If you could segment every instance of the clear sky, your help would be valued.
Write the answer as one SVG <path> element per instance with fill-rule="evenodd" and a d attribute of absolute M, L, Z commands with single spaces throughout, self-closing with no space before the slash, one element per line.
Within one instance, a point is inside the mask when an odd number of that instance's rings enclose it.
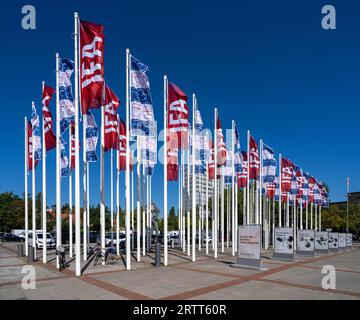
<path fill-rule="evenodd" d="M 308 0 L 190 1 L 83 1 L 39 1 L 7 1 L 2 4 L 2 16 L 0 23 L 2 32 L 1 49 L 2 150 L 0 192 L 9 191 L 22 194 L 24 187 L 24 115 L 30 116 L 32 99 L 41 110 L 41 80 L 46 81 L 51 86 L 55 87 L 55 53 L 73 59 L 73 12 L 78 10 L 80 18 L 105 25 L 105 79 L 121 100 L 120 115 L 125 117 L 125 49 L 130 48 L 132 53 L 150 67 L 149 74 L 158 129 L 162 129 L 163 113 L 163 75 L 167 74 L 189 97 L 196 92 L 205 126 L 213 128 L 213 107 L 218 106 L 223 128 L 230 128 L 232 118 L 236 121 L 241 133 L 242 148 L 246 148 L 246 130 L 250 130 L 257 141 L 261 138 L 278 153 L 281 153 L 318 179 L 329 184 L 332 201 L 345 200 L 346 176 L 351 177 L 351 191 L 360 191 L 359 148 L 360 93 L 359 89 L 360 61 L 360 3 L 354 0 L 331 1 L 337 11 L 337 30 L 325 30 L 321 29 L 321 8 L 330 1 Z M 22 30 L 21 25 L 21 7 L 30 3 L 36 7 L 36 30 Z M 48 205 L 55 202 L 55 150 L 48 153 Z M 162 166 L 157 164 L 153 180 L 153 198 L 161 209 L 163 200 Z M 99 164 L 91 164 L 91 204 L 99 202 Z M 110 192 L 109 154 L 106 154 L 106 200 L 109 207 Z M 177 204 L 177 188 L 173 182 L 169 187 L 169 206 Z M 67 179 L 63 183 L 63 203 L 68 202 Z M 41 164 L 37 171 L 37 190 L 41 191 Z M 124 191 L 123 173 L 121 179 L 122 204 Z M 50 107 L 55 116 L 55 106 L 53 100 Z M 100 123 L 100 112 L 95 110 L 98 123 Z"/>

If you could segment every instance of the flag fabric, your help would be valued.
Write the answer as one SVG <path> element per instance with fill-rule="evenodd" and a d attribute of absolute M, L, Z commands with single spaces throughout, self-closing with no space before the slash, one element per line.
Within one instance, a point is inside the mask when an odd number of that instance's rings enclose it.
<path fill-rule="evenodd" d="M 309 196 L 309 200 L 312 204 L 313 203 L 315 202 L 314 191 L 314 187 L 316 183 L 315 177 L 314 179 L 312 176 L 309 176 L 308 182 Z"/>
<path fill-rule="evenodd" d="M 60 118 L 60 133 L 63 134 L 69 126 L 70 121 L 74 119 L 75 113 L 74 101 L 73 97 L 72 90 L 71 76 L 74 70 L 74 62 L 69 59 L 61 58 L 59 60 L 59 71 L 58 75 L 59 81 L 59 96 Z"/>
<path fill-rule="evenodd" d="M 147 136 L 140 136 L 136 138 L 139 139 L 140 143 L 140 151 L 139 149 L 140 155 L 140 159 L 141 163 L 144 167 L 144 174 L 147 176 L 152 176 L 157 157 L 157 145 L 156 134 L 155 137 Z"/>
<path fill-rule="evenodd" d="M 318 184 L 318 182 L 316 181 L 313 188 L 314 199 L 314 203 L 317 205 L 321 205 L 322 203 L 322 199 L 320 191 Z"/>
<path fill-rule="evenodd" d="M 121 119 L 119 119 L 118 124 L 118 129 L 119 139 L 118 137 L 119 143 L 119 160 L 118 158 L 119 164 L 119 168 L 117 168 L 121 171 L 126 171 L 126 126 L 125 122 Z M 133 159 L 131 151 L 130 153 L 130 171 L 134 170 L 133 169 Z"/>
<path fill-rule="evenodd" d="M 69 168 L 69 162 L 65 147 L 66 142 L 60 136 L 60 163 L 61 177 L 68 177 L 70 169 Z"/>
<path fill-rule="evenodd" d="M 326 207 L 328 207 L 329 203 L 329 200 L 328 193 L 324 186 L 319 182 L 318 185 L 320 191 L 321 199 L 321 204 L 319 205 Z"/>
<path fill-rule="evenodd" d="M 111 149 L 117 150 L 119 147 L 118 132 L 117 113 L 117 109 L 120 105 L 120 101 L 112 90 L 106 85 L 105 90 L 105 94 L 104 117 L 104 153 Z"/>
<path fill-rule="evenodd" d="M 215 170 L 214 153 L 214 145 L 212 141 L 210 139 L 209 142 L 209 149 L 210 149 L 208 165 L 208 176 L 209 180 L 214 180 L 215 178 Z"/>
<path fill-rule="evenodd" d="M 264 184 L 271 183 L 273 183 L 275 179 L 276 171 L 276 166 L 275 153 L 272 148 L 264 144 L 263 143 L 262 162 L 263 160 L 262 169 L 262 175 Z"/>
<path fill-rule="evenodd" d="M 241 160 L 242 171 L 237 173 L 237 182 L 238 188 L 242 188 L 240 189 L 247 187 L 247 181 L 248 165 L 247 152 L 243 151 L 242 151 L 240 155 L 241 156 L 240 160 Z"/>
<path fill-rule="evenodd" d="M 227 150 L 226 160 L 225 165 L 219 170 L 221 170 L 224 177 L 224 183 L 228 185 L 232 183 L 233 170 L 232 169 L 232 153 Z"/>
<path fill-rule="evenodd" d="M 130 80 L 131 93 L 130 98 L 130 124 L 131 134 L 134 136 L 155 136 L 155 122 L 152 103 L 152 99 L 150 89 L 149 80 L 146 74 L 148 70 L 148 66 L 144 64 L 131 55 Z"/>
<path fill-rule="evenodd" d="M 32 106 L 31 122 L 32 132 L 32 147 L 34 151 L 34 159 L 36 160 L 40 160 L 41 158 L 41 139 L 40 122 L 39 117 L 36 110 L 34 103 Z"/>
<path fill-rule="evenodd" d="M 289 160 L 283 157 L 281 159 L 281 186 L 282 192 L 290 192 L 293 174 L 293 170 L 294 166 L 292 162 Z"/>
<path fill-rule="evenodd" d="M 86 114 L 90 108 L 97 108 L 101 107 L 103 102 L 104 88 L 104 26 L 84 21 L 80 21 L 80 78 L 81 100 L 81 104 L 82 114 Z"/>
<path fill-rule="evenodd" d="M 308 180 L 309 178 L 307 174 L 301 173 L 302 175 L 302 198 L 305 204 L 309 199 L 309 191 Z"/>
<path fill-rule="evenodd" d="M 294 204 L 296 200 L 298 193 L 299 195 L 298 183 L 296 173 L 298 169 L 294 165 L 293 170 L 293 174 L 291 180 L 290 195 L 290 199 L 292 202 Z"/>
<path fill-rule="evenodd" d="M 75 125 L 74 121 L 71 121 L 70 124 L 70 142 L 71 150 L 70 154 L 71 160 L 71 170 L 75 169 Z"/>
<path fill-rule="evenodd" d="M 235 174 L 241 173 L 243 169 L 242 166 L 241 154 L 240 145 L 240 141 L 238 129 L 237 128 L 235 123 L 234 125 L 234 166 Z"/>
<path fill-rule="evenodd" d="M 32 126 L 30 121 L 28 121 L 27 124 L 27 132 L 28 140 L 27 142 L 28 148 L 27 163 L 28 171 L 31 171 L 33 166 L 32 159 L 33 154 L 32 153 L 32 141 L 33 135 Z M 36 160 L 34 161 L 35 169 L 38 163 L 38 160 Z"/>
<path fill-rule="evenodd" d="M 86 161 L 89 162 L 96 162 L 97 160 L 96 150 L 99 134 L 99 130 L 96 124 L 95 118 L 94 117 L 90 111 L 89 110 L 86 114 L 85 127 L 85 141 Z"/>
<path fill-rule="evenodd" d="M 49 103 L 55 91 L 54 89 L 46 85 L 45 84 L 43 89 L 42 96 L 42 111 L 44 123 L 44 127 L 43 128 L 45 136 L 45 150 L 48 151 L 56 147 L 56 136 L 54 135 L 52 127 L 53 127 L 53 123 L 52 116 L 51 112 L 49 108 Z"/>
<path fill-rule="evenodd" d="M 279 179 L 277 175 L 274 180 L 274 185 L 275 189 L 274 198 L 275 201 L 279 201 L 280 187 L 279 183 Z"/>
<path fill-rule="evenodd" d="M 252 138 L 254 137 L 250 136 L 250 151 L 249 162 L 250 160 L 249 167 L 249 179 L 251 180 L 255 180 L 258 178 L 260 170 L 260 161 L 258 147 L 256 141 Z"/>
<path fill-rule="evenodd" d="M 225 164 L 226 160 L 226 145 L 224 139 L 223 133 L 222 131 L 220 119 L 219 115 L 217 115 L 217 121 L 216 125 L 217 135 L 217 142 L 216 140 L 217 146 L 217 166 L 221 166 Z"/>
<path fill-rule="evenodd" d="M 177 145 L 177 149 L 188 149 L 188 137 L 189 115 L 189 110 L 187 104 L 188 97 L 186 95 L 181 89 L 174 84 L 168 81 L 168 100 L 167 119 L 168 133 L 170 137 L 170 142 L 171 146 Z"/>
<path fill-rule="evenodd" d="M 275 194 L 276 186 L 275 179 L 275 177 L 273 182 L 267 182 L 265 186 L 266 192 L 266 197 L 269 198 L 274 198 Z"/>
<path fill-rule="evenodd" d="M 167 153 L 167 180 L 170 181 L 177 181 L 178 179 L 178 151 L 177 147 L 171 148 L 173 149 L 168 148 Z"/>

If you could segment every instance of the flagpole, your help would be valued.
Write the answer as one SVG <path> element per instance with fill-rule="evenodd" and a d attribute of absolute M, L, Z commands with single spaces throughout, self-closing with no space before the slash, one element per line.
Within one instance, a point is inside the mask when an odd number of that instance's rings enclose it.
<path fill-rule="evenodd" d="M 46 231 L 47 233 L 47 214 L 46 209 L 47 205 L 46 194 L 46 186 L 47 188 L 46 181 L 46 152 L 45 129 L 45 121 L 44 110 L 42 110 L 42 143 L 43 147 L 42 160 L 42 224 L 43 244 L 43 248 L 42 252 L 43 256 L 43 263 L 47 263 L 47 241 L 46 243 L 47 236 Z M 44 90 L 45 83 L 43 80 L 42 82 L 42 94 L 43 96 Z"/>
<path fill-rule="evenodd" d="M 110 179 L 110 198 L 111 221 L 111 244 L 113 247 L 114 243 L 114 238 L 113 234 L 114 230 L 114 219 L 113 200 L 113 148 L 111 148 L 110 153 L 110 170 L 111 174 Z"/>
<path fill-rule="evenodd" d="M 36 192 L 35 187 L 35 180 L 36 176 L 35 165 L 35 148 L 34 137 L 34 133 L 33 131 L 32 140 L 32 243 L 34 254 L 34 260 L 36 260 L 36 203 L 35 196 Z M 32 105 L 34 108 L 34 102 L 33 100 Z"/>
<path fill-rule="evenodd" d="M 120 144 L 120 140 L 118 146 L 116 153 L 116 251 L 118 256 L 120 256 L 119 231 L 120 233 L 120 182 L 120 168 L 119 164 Z M 120 123 L 120 119 L 119 115 L 117 115 L 117 119 L 118 127 L 119 128 Z"/>
<path fill-rule="evenodd" d="M 247 215 L 246 222 L 248 226 L 250 223 L 250 145 L 250 132 L 248 129 L 247 134 L 247 167 L 248 165 L 247 172 Z"/>
<path fill-rule="evenodd" d="M 210 254 L 209 253 L 209 244 L 208 246 L 209 238 L 209 215 L 208 200 L 208 196 L 209 196 L 208 192 L 209 174 L 208 168 L 208 164 L 206 161 L 206 205 L 205 211 L 206 209 L 206 221 L 205 225 L 206 231 L 206 255 Z M 208 132 L 206 133 L 207 137 L 207 141 L 209 141 L 208 138 Z"/>
<path fill-rule="evenodd" d="M 145 210 L 144 207 L 145 207 L 144 202 L 145 185 L 144 176 L 144 165 L 143 165 L 142 169 L 142 174 L 139 181 L 141 181 L 141 201 L 142 221 L 142 229 L 143 233 L 142 242 L 142 253 L 144 257 L 146 254 L 146 235 L 147 237 L 146 228 Z M 139 153 L 138 151 L 139 156 L 138 160 L 139 166 L 139 172 L 140 170 L 140 147 L 141 149 L 140 142 L 138 146 Z"/>
<path fill-rule="evenodd" d="M 181 163 L 180 167 L 181 173 L 180 177 L 181 177 L 180 181 L 181 199 L 180 201 L 181 209 L 182 228 L 181 235 L 181 239 L 182 249 L 184 253 L 186 249 L 185 238 L 185 233 L 184 206 L 183 200 L 184 184 L 184 156 L 183 149 L 181 149 Z"/>
<path fill-rule="evenodd" d="M 233 119 L 232 121 L 232 188 L 231 186 L 232 192 L 232 198 L 231 196 L 232 204 L 232 241 L 232 256 L 235 256 L 235 197 L 235 169 L 235 134 L 234 130 L 235 124 Z"/>
<path fill-rule="evenodd" d="M 87 261 L 87 192 L 88 194 L 87 185 L 87 170 L 86 149 L 86 145 L 87 144 L 83 143 L 83 253 L 83 257 L 84 261 Z M 85 123 L 87 123 L 87 115 L 83 113 L 82 118 L 83 138 L 83 142 L 87 141 L 86 140 L 86 128 Z"/>
<path fill-rule="evenodd" d="M 60 164 L 60 115 L 59 92 L 59 55 L 60 54 L 56 53 L 56 246 L 57 248 L 62 245 L 61 220 L 61 185 Z M 58 269 L 59 267 L 59 256 L 56 256 L 56 263 Z"/>
<path fill-rule="evenodd" d="M 215 108 L 214 111 L 214 142 L 215 140 L 214 147 L 214 172 L 215 196 L 213 196 L 214 200 L 214 205 L 213 212 L 214 222 L 212 238 L 214 245 L 214 258 L 217 259 L 217 251 L 218 247 L 217 238 L 217 224 L 218 224 L 217 220 L 218 204 L 218 200 L 217 198 L 218 194 L 217 177 L 217 147 L 218 149 L 217 142 L 217 119 L 218 115 L 217 112 L 217 108 Z"/>
<path fill-rule="evenodd" d="M 234 238 L 234 244 L 235 252 L 237 252 L 237 241 L 238 223 L 238 188 L 237 181 L 235 181 L 235 221 Z"/>
<path fill-rule="evenodd" d="M 129 79 L 130 73 L 130 53 L 129 49 L 126 49 L 126 143 L 126 169 L 125 174 L 126 212 L 125 220 L 126 234 L 126 269 L 129 270 L 131 269 L 131 263 L 130 256 L 131 258 L 130 237 L 130 145 L 129 147 L 130 141 L 130 106 L 130 88 L 129 84 L 130 78 Z M 139 247 L 140 233 L 137 234 L 138 242 L 138 251 Z M 138 262 L 140 258 L 138 253 Z M 138 210 L 138 216 L 140 211 Z"/>
<path fill-rule="evenodd" d="M 202 177 L 200 173 L 199 176 L 199 187 L 200 191 L 199 198 L 199 218 L 198 223 L 199 221 L 198 230 L 198 250 L 201 251 L 201 240 L 202 222 L 202 199 L 203 201 L 202 192 Z"/>
<path fill-rule="evenodd" d="M 71 130 L 72 132 L 72 127 L 70 124 L 69 133 L 69 182 L 69 257 L 72 258 L 73 256 L 73 248 L 72 221 L 72 140 L 71 142 L 72 138 Z"/>
<path fill-rule="evenodd" d="M 192 140 L 192 261 L 195 262 L 195 256 L 196 234 L 196 186 L 195 165 L 195 154 L 196 150 L 195 145 L 196 142 L 195 137 L 195 122 L 196 102 L 196 97 L 194 93 L 192 97 L 193 112 L 192 131 L 193 131 Z"/>
<path fill-rule="evenodd" d="M 319 206 L 319 226 L 318 230 L 321 231 L 322 230 L 321 225 L 321 221 L 322 223 L 321 218 L 321 210 L 322 206 Z"/>
<path fill-rule="evenodd" d="M 228 184 L 226 189 L 227 193 L 227 219 L 226 228 L 227 234 L 226 241 L 227 239 L 226 247 L 229 248 L 229 243 L 230 237 L 229 239 L 230 227 L 230 223 L 231 225 L 230 218 L 230 187 Z"/>
<path fill-rule="evenodd" d="M 131 173 L 131 246 L 133 250 L 134 248 L 134 242 L 135 240 L 134 236 L 135 230 L 134 223 L 135 225 L 134 218 L 135 214 L 134 205 L 134 170 L 132 170 Z M 134 154 L 132 150 L 132 159 L 134 158 Z"/>
<path fill-rule="evenodd" d="M 262 204 L 262 199 L 263 201 L 262 194 L 262 182 L 263 160 L 263 141 L 264 140 L 260 139 L 260 163 L 259 182 L 259 191 L 258 189 L 259 195 L 259 221 L 258 221 L 261 226 L 261 230 L 265 233 L 265 227 L 263 218 L 263 214 L 262 209 L 263 211 Z M 264 238 L 262 237 L 261 236 L 262 242 Z M 266 239 L 266 235 L 265 235 L 265 239 Z"/>
<path fill-rule="evenodd" d="M 87 196 L 87 202 L 86 200 L 87 207 L 86 211 L 87 211 L 87 247 L 89 253 L 90 247 L 90 201 L 89 203 L 90 199 L 89 192 L 90 194 L 89 185 L 89 178 L 90 174 L 89 169 L 89 162 L 86 162 L 86 167 L 87 173 L 86 177 L 87 191 L 88 189 Z"/>
<path fill-rule="evenodd" d="M 167 216 L 168 212 L 167 193 L 167 152 L 168 154 L 167 145 L 167 115 L 168 93 L 168 80 L 166 75 L 164 75 L 164 95 L 163 99 L 164 99 L 163 103 L 164 113 L 164 155 L 164 181 L 163 179 L 164 187 L 164 204 L 163 213 L 164 235 L 164 266 L 168 266 L 168 221 Z"/>
<path fill-rule="evenodd" d="M 273 206 L 273 217 L 272 221 L 273 219 L 272 224 L 272 246 L 274 250 L 274 245 L 275 229 L 275 195 L 272 202 Z"/>
<path fill-rule="evenodd" d="M 306 205 L 305 220 L 305 229 L 308 229 L 308 200 L 306 200 Z"/>
<path fill-rule="evenodd" d="M 300 229 L 303 230 L 303 201 L 304 200 L 300 199 Z"/>
<path fill-rule="evenodd" d="M 141 240 L 141 217 L 140 198 L 140 167 L 138 163 L 140 163 L 139 154 L 139 139 L 137 139 L 137 163 L 136 169 L 137 177 L 137 259 L 138 263 L 140 261 L 141 251 L 141 246 L 140 248 L 141 243 L 140 238 Z M 142 234 L 143 239 L 144 238 L 145 234 Z"/>
<path fill-rule="evenodd" d="M 27 117 L 24 117 L 25 130 L 24 135 L 25 133 L 25 149 L 24 174 L 24 189 L 25 215 L 25 255 L 28 256 L 28 245 L 29 247 L 28 240 L 28 161 L 29 157 L 28 138 L 28 124 Z"/>
<path fill-rule="evenodd" d="M 190 256 L 190 240 L 191 236 L 190 231 L 190 168 L 191 170 L 190 161 L 190 144 L 191 134 L 192 134 L 189 127 L 188 129 L 189 133 L 188 137 L 188 141 L 187 160 L 187 255 Z"/>
<path fill-rule="evenodd" d="M 282 225 L 282 220 L 281 213 L 282 207 L 281 209 L 282 203 L 282 181 L 281 183 L 282 177 L 282 157 L 280 153 L 279 156 L 279 218 L 278 225 L 281 229 Z"/>
<path fill-rule="evenodd" d="M 315 202 L 314 209 L 314 213 L 315 227 L 315 231 L 317 231 L 318 224 L 317 223 L 317 205 Z"/>
<path fill-rule="evenodd" d="M 289 227 L 290 223 L 289 210 L 290 212 L 289 203 L 289 192 L 287 192 L 287 199 L 286 214 L 286 227 Z"/>
<path fill-rule="evenodd" d="M 313 202 L 311 202 L 310 213 L 310 228 L 312 231 L 313 227 Z"/>
<path fill-rule="evenodd" d="M 76 11 L 74 14 L 74 23 L 75 27 L 74 36 L 74 53 L 75 57 L 74 62 L 75 94 L 74 98 L 75 116 L 75 238 L 76 246 L 75 250 L 76 260 L 76 276 L 81 276 L 81 268 L 80 231 L 80 172 L 79 161 L 80 157 L 79 152 L 79 99 L 79 78 L 78 55 L 78 15 Z"/>

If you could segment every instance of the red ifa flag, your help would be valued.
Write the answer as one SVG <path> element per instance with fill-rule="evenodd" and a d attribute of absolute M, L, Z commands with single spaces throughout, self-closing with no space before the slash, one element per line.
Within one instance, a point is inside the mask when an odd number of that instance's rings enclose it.
<path fill-rule="evenodd" d="M 105 88 L 105 95 L 104 118 L 104 151 L 106 152 L 111 149 L 115 149 L 118 150 L 119 146 L 118 126 L 117 119 L 117 109 L 120 104 L 119 100 L 113 91 L 107 86 Z"/>
<path fill-rule="evenodd" d="M 275 183 L 273 182 L 268 182 L 268 184 L 267 182 L 265 186 L 266 188 L 266 197 L 270 198 L 274 198 L 275 194 Z"/>
<path fill-rule="evenodd" d="M 250 143 L 249 148 L 250 152 L 249 161 L 250 159 L 249 168 L 249 179 L 257 179 L 259 175 L 260 169 L 260 161 L 257 143 L 256 142 L 253 138 L 254 137 L 250 136 Z"/>
<path fill-rule="evenodd" d="M 214 145 L 212 141 L 212 140 L 209 139 L 209 143 L 210 155 L 208 163 L 208 172 L 209 180 L 214 180 L 215 176 L 215 170 L 214 153 Z"/>
<path fill-rule="evenodd" d="M 238 188 L 242 188 L 240 189 L 247 187 L 247 179 L 248 165 L 247 152 L 243 151 L 241 152 L 242 158 L 242 172 L 237 173 L 237 182 Z"/>
<path fill-rule="evenodd" d="M 27 130 L 28 142 L 27 140 L 28 146 L 28 153 L 27 157 L 28 171 L 30 171 L 32 170 L 33 162 L 32 164 L 33 154 L 33 146 L 32 139 L 33 135 L 31 122 L 29 121 L 28 120 L 27 126 Z M 35 169 L 37 165 L 38 164 L 38 160 L 35 160 Z"/>
<path fill-rule="evenodd" d="M 299 199 L 303 197 L 303 190 L 304 178 L 302 174 L 301 170 L 297 170 L 296 173 L 296 177 L 297 187 L 299 191 L 297 196 L 298 196 Z"/>
<path fill-rule="evenodd" d="M 178 149 L 176 148 L 169 149 L 171 148 L 169 148 L 167 152 L 167 180 L 170 181 L 177 181 L 178 179 Z"/>
<path fill-rule="evenodd" d="M 104 87 L 104 36 L 103 32 L 104 26 L 84 21 L 80 21 L 80 78 L 81 104 L 82 114 L 84 114 L 91 108 L 97 108 L 101 107 L 103 101 Z"/>
<path fill-rule="evenodd" d="M 46 151 L 48 151 L 56 147 L 56 136 L 54 135 L 52 127 L 53 127 L 52 115 L 50 110 L 49 107 L 49 103 L 55 91 L 54 89 L 46 85 L 45 84 L 43 89 L 42 96 L 42 109 L 44 125 L 43 131 L 44 129 L 45 139 Z"/>
<path fill-rule="evenodd" d="M 291 187 L 291 183 L 293 175 L 294 166 L 292 162 L 291 161 L 287 159 L 282 157 L 281 160 L 281 190 L 284 192 L 290 192 Z"/>
<path fill-rule="evenodd" d="M 126 135 L 126 125 L 124 121 L 120 119 L 119 118 L 118 125 L 118 133 L 119 149 L 119 153 L 118 166 L 119 164 L 118 170 L 122 171 L 126 171 L 126 142 L 127 144 Z M 131 151 L 130 154 L 130 171 L 134 170 L 133 169 L 133 164 L 134 160 Z"/>
<path fill-rule="evenodd" d="M 314 203 L 315 198 L 314 195 L 314 187 L 316 183 L 316 179 L 312 177 L 311 176 L 308 180 L 308 187 L 309 197 L 309 201 L 312 203 Z"/>
<path fill-rule="evenodd" d="M 186 103 L 188 98 L 184 92 L 178 87 L 169 81 L 168 86 L 168 102 L 167 119 L 168 133 L 170 137 L 169 144 L 180 149 L 188 149 L 188 135 L 189 115 L 189 111 L 188 107 Z"/>
<path fill-rule="evenodd" d="M 217 132 L 217 142 L 216 140 L 217 146 L 217 166 L 221 166 L 225 164 L 226 162 L 226 158 L 227 154 L 226 147 L 224 140 L 224 137 L 222 131 L 220 119 L 218 115 L 217 116 L 217 122 L 216 126 Z"/>

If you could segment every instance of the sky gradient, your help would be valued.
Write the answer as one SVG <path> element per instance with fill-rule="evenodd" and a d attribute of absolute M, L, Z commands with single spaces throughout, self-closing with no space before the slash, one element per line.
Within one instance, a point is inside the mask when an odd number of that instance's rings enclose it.
<path fill-rule="evenodd" d="M 321 181 L 325 181 L 330 187 L 331 201 L 345 201 L 347 175 L 351 180 L 351 191 L 360 191 L 359 148 L 360 126 L 359 90 L 360 60 L 360 27 L 358 17 L 360 5 L 356 0 L 330 1 L 337 9 L 337 30 L 325 30 L 321 29 L 321 8 L 329 2 L 316 0 L 234 1 L 225 0 L 214 4 L 208 1 L 102 1 L 63 1 L 56 7 L 51 1 L 9 1 L 3 4 L 3 16 L 1 20 L 2 40 L 1 60 L 2 64 L 1 90 L 2 104 L 2 151 L 0 192 L 10 191 L 22 195 L 24 188 L 24 116 L 30 116 L 32 99 L 40 112 L 41 104 L 41 80 L 55 88 L 55 53 L 73 59 L 73 12 L 78 11 L 81 19 L 105 25 L 105 79 L 121 100 L 119 111 L 121 118 L 125 117 L 125 49 L 130 48 L 132 54 L 148 65 L 155 116 L 160 132 L 163 121 L 163 75 L 167 74 L 170 80 L 175 83 L 190 97 L 193 92 L 197 94 L 199 107 L 205 126 L 213 129 L 213 107 L 218 107 L 223 128 L 231 128 L 231 119 L 235 120 L 240 132 L 242 149 L 246 149 L 246 130 L 250 130 L 257 141 L 262 138 L 266 144 Z M 26 4 L 34 4 L 37 14 L 37 30 L 22 30 L 21 25 L 21 7 Z M 55 150 L 47 155 L 48 180 L 48 206 L 55 203 Z M 99 203 L 99 163 L 90 165 L 90 200 L 93 205 Z M 163 200 L 162 165 L 156 165 L 153 180 L 153 198 L 161 209 Z M 110 205 L 109 153 L 106 157 L 106 206 Z M 173 205 L 177 207 L 177 186 L 172 182 L 169 186 L 169 208 Z M 64 178 L 62 202 L 68 202 L 67 188 L 68 181 Z M 41 162 L 37 171 L 37 191 L 41 191 Z M 121 203 L 124 203 L 124 174 L 121 178 Z M 98 124 L 100 124 L 100 111 L 94 111 Z M 55 117 L 55 100 L 49 105 Z"/>

